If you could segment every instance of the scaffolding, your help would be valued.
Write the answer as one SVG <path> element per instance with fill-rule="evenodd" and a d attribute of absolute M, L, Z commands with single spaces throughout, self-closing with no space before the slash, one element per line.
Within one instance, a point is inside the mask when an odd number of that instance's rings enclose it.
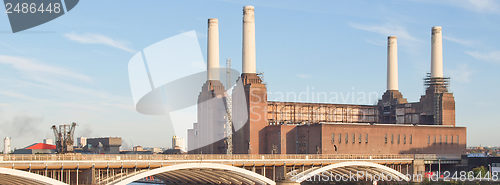
<path fill-rule="evenodd" d="M 232 118 L 232 96 L 228 93 L 230 90 L 232 86 L 231 73 L 231 60 L 229 57 L 226 61 L 226 90 L 227 88 L 226 95 L 226 114 L 225 118 L 226 118 L 225 132 L 225 136 L 226 140 L 225 139 L 226 147 L 226 154 L 232 154 L 233 152 L 232 131 L 233 130 L 232 123 L 233 125 Z"/>
<path fill-rule="evenodd" d="M 378 110 L 376 106 L 366 105 L 353 105 L 335 104 L 313 103 L 283 102 L 278 102 L 268 101 L 268 112 L 267 116 L 269 125 L 284 124 L 303 124 L 326 123 L 376 123 L 378 120 Z"/>
<path fill-rule="evenodd" d="M 424 85 L 425 89 L 433 88 L 432 90 L 436 93 L 448 92 L 448 88 L 450 83 L 450 78 L 448 77 L 431 77 L 431 73 L 427 73 L 426 79 L 425 77 L 424 79 Z"/>
<path fill-rule="evenodd" d="M 427 73 L 426 79 L 425 77 L 424 80 L 424 85 L 428 93 L 433 93 L 433 114 L 434 122 L 433 124 L 441 125 L 442 123 L 442 117 L 441 113 L 443 108 L 441 103 L 443 94 L 448 92 L 448 90 L 450 82 L 450 78 L 448 77 L 433 77 L 432 78 L 431 73 Z"/>

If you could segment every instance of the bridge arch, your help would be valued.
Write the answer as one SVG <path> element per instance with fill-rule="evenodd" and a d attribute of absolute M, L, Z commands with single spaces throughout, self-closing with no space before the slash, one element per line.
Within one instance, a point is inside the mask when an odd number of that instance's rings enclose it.
<path fill-rule="evenodd" d="M 393 169 L 386 166 L 370 162 L 358 161 L 354 161 L 352 162 L 343 162 L 337 163 L 322 167 L 315 167 L 298 174 L 292 175 L 291 179 L 296 182 L 300 183 L 307 180 L 311 180 L 318 179 L 317 177 L 333 181 L 337 177 L 342 177 L 349 178 L 351 173 L 358 179 L 364 180 L 377 181 L 385 180 L 400 181 L 410 181 L 410 178 L 403 174 Z M 328 178 L 322 178 L 326 176 Z"/>
<path fill-rule="evenodd" d="M 122 179 L 118 179 L 110 183 L 113 185 L 125 185 L 150 176 L 154 176 L 170 183 L 189 184 L 187 183 L 206 184 L 251 184 L 274 185 L 277 183 L 259 174 L 245 169 L 227 165 L 210 163 L 185 163 L 163 167 L 143 172 L 126 177 Z"/>
<path fill-rule="evenodd" d="M 33 184 L 54 185 L 67 185 L 67 184 L 57 180 L 51 178 L 36 174 L 20 170 L 11 169 L 7 168 L 0 168 L 0 182 L 7 184 Z"/>

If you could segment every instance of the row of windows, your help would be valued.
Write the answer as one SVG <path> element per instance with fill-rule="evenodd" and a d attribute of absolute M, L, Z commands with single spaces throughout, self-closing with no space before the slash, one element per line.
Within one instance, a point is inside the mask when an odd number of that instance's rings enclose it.
<path fill-rule="evenodd" d="M 443 144 L 448 144 L 448 138 L 450 138 L 450 144 L 459 144 L 459 137 L 457 134 L 455 138 L 452 134 L 452 136 L 448 137 L 448 135 L 445 135 L 444 137 L 441 135 L 438 136 L 434 135 L 433 138 L 433 142 L 432 144 L 438 144 L 436 143 Z M 431 144 L 431 137 L 432 136 L 428 135 L 427 140 L 427 144 Z M 439 138 L 439 143 L 438 141 Z M 443 141 L 444 138 L 444 143 Z"/>
<path fill-rule="evenodd" d="M 402 142 L 403 144 L 407 144 L 407 135 L 405 134 L 403 134 L 402 138 Z M 398 134 L 396 139 L 397 144 L 400 144 L 401 142 L 401 136 L 402 135 Z M 395 142 L 395 135 L 393 134 L 391 134 L 391 144 L 394 144 Z M 412 144 L 413 140 L 413 138 L 411 134 L 408 137 L 408 143 L 411 144 Z M 385 134 L 385 136 L 384 141 L 386 145 L 388 142 L 388 134 Z"/>
<path fill-rule="evenodd" d="M 337 143 L 339 144 L 343 143 L 347 144 L 351 142 L 353 144 L 357 142 L 360 144 L 363 142 L 368 144 L 368 133 L 364 134 L 364 138 L 363 139 L 363 134 L 359 133 L 360 134 L 353 134 L 349 135 L 349 133 L 345 133 L 343 136 L 341 132 L 337 135 L 334 133 L 332 133 L 331 138 L 331 143 L 333 144 Z M 384 140 L 385 144 L 388 144 L 390 138 L 390 143 L 393 144 L 408 144 L 413 144 L 413 136 L 412 134 L 408 135 L 404 134 L 391 134 L 389 137 L 389 134 L 385 134 L 385 136 Z M 438 136 L 433 136 L 433 144 L 448 144 L 448 141 L 450 141 L 449 145 L 450 144 L 458 144 L 459 142 L 459 137 L 457 134 L 455 137 L 446 135 L 444 136 L 440 135 Z M 428 135 L 427 140 L 427 144 L 431 144 L 431 137 L 432 136 Z"/>
<path fill-rule="evenodd" d="M 351 140 L 352 144 L 356 143 L 356 139 L 360 145 L 363 141 L 363 134 L 359 133 L 360 134 L 351 134 Z M 340 145 L 342 142 L 342 140 L 343 138 L 341 133 L 338 134 L 338 137 L 336 137 L 335 133 L 332 133 L 331 140 L 332 144 L 336 143 L 337 141 Z M 345 133 L 344 138 L 345 145 L 346 144 L 348 144 L 350 138 L 348 133 Z M 364 143 L 368 143 L 368 138 L 369 138 L 367 133 L 365 134 L 364 135 Z"/>

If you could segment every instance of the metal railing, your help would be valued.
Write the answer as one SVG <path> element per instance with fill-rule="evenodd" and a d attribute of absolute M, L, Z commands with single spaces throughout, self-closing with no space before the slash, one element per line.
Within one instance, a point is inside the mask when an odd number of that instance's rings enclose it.
<path fill-rule="evenodd" d="M 164 160 L 168 161 L 183 160 L 288 160 L 286 159 L 295 160 L 322 159 L 330 160 L 339 159 L 418 159 L 431 160 L 440 159 L 459 160 L 461 156 L 453 155 L 423 154 L 403 154 L 399 155 L 395 154 L 379 154 L 375 155 L 361 154 L 261 154 L 235 154 L 231 155 L 225 154 L 188 154 L 174 155 L 152 154 L 148 155 L 140 154 L 31 154 L 7 154 L 5 155 L 0 155 L 0 161 L 111 161 L 134 160 Z"/>

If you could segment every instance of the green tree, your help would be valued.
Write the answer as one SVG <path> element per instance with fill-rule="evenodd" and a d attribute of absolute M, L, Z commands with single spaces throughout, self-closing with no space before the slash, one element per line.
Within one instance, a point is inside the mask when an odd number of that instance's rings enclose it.
<path fill-rule="evenodd" d="M 480 167 L 473 168 L 472 171 L 473 171 L 475 176 L 477 176 L 480 172 L 481 176 L 482 177 L 483 177 L 488 173 L 488 169 L 484 166 L 478 166 Z"/>

